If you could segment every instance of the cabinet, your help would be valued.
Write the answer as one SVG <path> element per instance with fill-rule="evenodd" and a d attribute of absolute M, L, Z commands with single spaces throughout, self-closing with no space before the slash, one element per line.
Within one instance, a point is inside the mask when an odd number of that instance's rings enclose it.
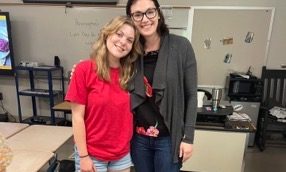
<path fill-rule="evenodd" d="M 242 113 L 246 113 L 251 119 L 251 120 L 255 127 L 257 127 L 257 123 L 259 112 L 260 106 L 260 102 L 251 102 L 235 101 L 231 101 L 231 105 L 233 106 L 237 106 L 238 105 L 242 107 L 242 109 L 238 112 Z M 255 142 L 255 133 L 250 133 L 249 135 L 249 139 L 248 146 L 254 146 Z"/>
<path fill-rule="evenodd" d="M 56 118 L 55 113 L 52 109 L 55 103 L 56 99 L 61 97 L 61 101 L 63 100 L 65 89 L 64 91 L 64 86 L 63 67 L 48 66 L 30 67 L 20 66 L 15 67 L 15 77 L 17 97 L 18 108 L 19 120 L 21 122 L 30 123 L 51 124 L 53 125 L 59 122 L 62 118 Z M 22 113 L 21 101 L 20 98 L 21 96 L 27 96 L 31 97 L 32 104 L 33 116 L 23 120 Z M 39 116 L 37 112 L 37 97 L 43 97 L 48 99 L 49 104 L 50 116 Z M 47 88 L 43 89 L 36 85 L 35 81 L 37 72 L 43 73 L 43 77 L 47 82 Z M 28 74 L 29 84 L 29 88 L 20 90 L 19 86 L 20 82 L 19 77 L 20 74 Z M 54 78 L 55 74 L 60 75 L 59 80 L 61 89 L 55 90 L 53 87 Z"/>
<path fill-rule="evenodd" d="M 191 158 L 184 162 L 181 170 L 185 171 L 216 172 L 244 172 L 244 164 L 245 160 L 244 158 L 247 142 L 248 132 L 226 131 L 220 131 L 210 130 L 206 129 L 196 129 L 194 137 L 194 150 L 196 151 Z"/>

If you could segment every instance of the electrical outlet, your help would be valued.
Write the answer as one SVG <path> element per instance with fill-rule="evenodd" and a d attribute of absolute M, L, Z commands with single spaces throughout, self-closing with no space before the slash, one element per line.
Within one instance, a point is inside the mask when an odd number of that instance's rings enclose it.
<path fill-rule="evenodd" d="M 0 91 L 0 100 L 3 100 L 3 95 Z"/>

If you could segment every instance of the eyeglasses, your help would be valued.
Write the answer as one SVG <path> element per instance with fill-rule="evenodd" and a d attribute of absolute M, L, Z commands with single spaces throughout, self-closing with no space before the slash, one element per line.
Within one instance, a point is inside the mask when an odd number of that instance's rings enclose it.
<path fill-rule="evenodd" d="M 149 8 L 146 12 L 142 13 L 144 12 L 135 12 L 131 14 L 131 18 L 132 17 L 134 21 L 139 22 L 143 20 L 144 15 L 149 19 L 154 19 L 152 18 L 156 17 L 157 13 L 157 9 L 155 8 Z"/>

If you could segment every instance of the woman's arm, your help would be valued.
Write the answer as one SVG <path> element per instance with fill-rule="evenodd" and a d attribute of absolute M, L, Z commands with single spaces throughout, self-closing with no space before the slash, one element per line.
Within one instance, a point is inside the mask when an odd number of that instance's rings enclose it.
<path fill-rule="evenodd" d="M 88 155 L 87 147 L 86 142 L 86 131 L 84 119 L 85 111 L 85 105 L 77 104 L 75 103 L 71 103 L 72 115 L 72 121 L 74 138 L 75 142 L 80 157 L 80 165 L 81 171 L 88 172 L 92 172 L 96 171 L 92 161 L 90 157 L 85 155 Z"/>
<path fill-rule="evenodd" d="M 197 68 L 195 56 L 193 49 L 189 41 L 187 40 L 185 45 L 187 46 L 185 47 L 186 53 L 186 57 L 184 65 L 185 65 L 184 72 L 184 88 L 186 108 L 185 111 L 184 138 L 182 138 L 182 141 L 180 147 L 180 152 L 179 156 L 183 158 L 183 162 L 190 158 L 192 156 L 193 148 L 194 132 L 197 113 Z"/>

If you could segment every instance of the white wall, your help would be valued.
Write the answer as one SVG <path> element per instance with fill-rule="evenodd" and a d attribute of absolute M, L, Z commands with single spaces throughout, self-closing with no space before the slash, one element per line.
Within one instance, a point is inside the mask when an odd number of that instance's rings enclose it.
<path fill-rule="evenodd" d="M 285 20 L 286 16 L 286 1 L 280 0 L 238 0 L 240 1 L 234 0 L 215 0 L 217 1 L 209 0 L 203 0 L 205 1 L 197 0 L 159 0 L 162 6 L 166 5 L 185 6 L 193 6 L 191 5 L 198 6 L 258 6 L 275 7 L 275 16 L 273 25 L 272 38 L 270 42 L 270 47 L 268 57 L 267 66 L 270 68 L 280 68 L 280 64 L 286 64 L 286 59 L 284 56 L 286 53 L 286 39 L 284 39 L 283 35 L 286 35 L 286 24 Z M 22 3 L 22 0 L 0 0 L 0 3 Z M 117 5 L 125 5 L 128 0 L 119 0 Z"/>
<path fill-rule="evenodd" d="M 268 56 L 267 67 L 272 68 L 281 68 L 281 64 L 286 64 L 286 56 L 285 58 L 286 50 L 286 40 L 284 35 L 286 35 L 286 21 L 285 23 L 286 15 L 286 1 L 282 0 L 214 0 L 203 0 L 205 1 L 199 0 L 160 0 L 162 5 L 171 5 L 194 6 L 252 6 L 271 7 L 275 7 L 275 14 L 272 33 L 272 38 L 271 36 L 269 51 Z M 128 1 L 126 0 L 120 0 L 119 2 L 123 3 Z"/>
<path fill-rule="evenodd" d="M 191 5 L 198 6 L 258 6 L 275 7 L 275 14 L 273 26 L 272 35 L 270 42 L 269 52 L 268 56 L 267 67 L 272 68 L 280 68 L 280 64 L 286 64 L 286 59 L 284 56 L 286 53 L 286 41 L 285 37 L 286 33 L 286 24 L 285 20 L 286 16 L 286 1 L 282 0 L 250 0 L 252 1 L 246 0 L 215 0 L 217 1 L 209 0 L 203 0 L 205 1 L 197 0 L 160 0 L 161 5 L 186 6 L 193 6 Z M 10 77 L 0 78 L 0 90 L 3 94 L 4 99 L 3 102 L 6 109 L 13 115 L 17 116 L 16 90 L 14 84 L 14 79 Z M 26 111 L 25 113 L 30 114 L 31 110 L 30 100 L 26 100 L 28 101 L 23 102 L 23 107 L 25 107 Z M 0 10 L 1 8 L 1 3 L 22 3 L 22 0 L 0 0 Z M 119 0 L 118 5 L 125 5 L 128 0 Z"/>

